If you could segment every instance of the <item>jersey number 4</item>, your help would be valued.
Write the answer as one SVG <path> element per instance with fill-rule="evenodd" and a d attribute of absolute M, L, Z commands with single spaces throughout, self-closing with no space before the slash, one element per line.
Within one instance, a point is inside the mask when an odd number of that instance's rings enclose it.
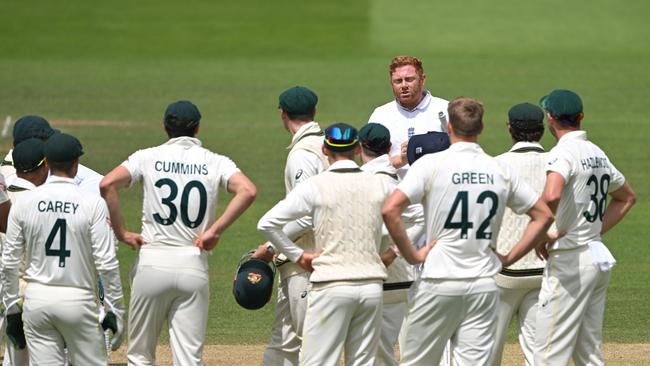
<path fill-rule="evenodd" d="M 65 267 L 66 258 L 71 256 L 71 252 L 68 250 L 66 250 L 66 237 L 67 225 L 65 219 L 57 219 L 46 241 L 45 245 L 45 252 L 46 256 L 52 256 L 59 257 L 59 267 Z M 57 233 L 60 233 L 59 238 L 59 249 L 52 249 L 52 246 Z"/>
<path fill-rule="evenodd" d="M 187 183 L 182 191 L 180 205 L 180 211 L 181 219 L 184 225 L 190 228 L 196 228 L 203 221 L 207 207 L 207 192 L 204 185 L 199 181 L 194 180 Z M 158 212 L 153 215 L 155 221 L 160 224 L 165 226 L 172 225 L 177 219 L 179 210 L 173 201 L 178 195 L 178 187 L 175 181 L 168 178 L 163 178 L 156 181 L 155 186 L 159 188 L 164 186 L 168 186 L 170 190 L 167 197 L 162 198 L 162 204 L 168 207 L 169 211 L 169 217 L 163 218 Z M 194 220 L 190 220 L 188 211 L 190 194 L 195 188 L 199 196 L 199 206 L 197 216 Z"/>
<path fill-rule="evenodd" d="M 461 239 L 468 239 L 468 230 L 474 227 L 474 223 L 469 220 L 469 204 L 468 191 L 459 191 L 452 205 L 450 212 L 445 221 L 444 228 L 449 229 L 461 229 Z M 491 203 L 490 210 L 487 217 L 482 222 L 476 232 L 476 239 L 492 239 L 492 232 L 486 232 L 490 225 L 490 221 L 497 211 L 498 207 L 498 197 L 496 193 L 490 190 L 481 192 L 479 195 L 476 202 L 483 205 L 488 198 Z M 460 221 L 453 221 L 453 220 L 460 205 Z"/>

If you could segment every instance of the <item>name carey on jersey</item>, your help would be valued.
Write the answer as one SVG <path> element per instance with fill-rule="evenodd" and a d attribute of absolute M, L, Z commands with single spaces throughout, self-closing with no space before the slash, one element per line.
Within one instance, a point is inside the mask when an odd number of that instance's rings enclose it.
<path fill-rule="evenodd" d="M 179 162 L 157 161 L 154 164 L 155 171 L 169 173 L 179 174 L 194 175 L 198 174 L 203 175 L 208 175 L 207 164 L 190 164 Z"/>
<path fill-rule="evenodd" d="M 77 203 L 61 201 L 45 201 L 43 200 L 38 202 L 37 207 L 38 211 L 41 212 L 66 213 L 70 213 L 75 214 L 80 204 Z"/>

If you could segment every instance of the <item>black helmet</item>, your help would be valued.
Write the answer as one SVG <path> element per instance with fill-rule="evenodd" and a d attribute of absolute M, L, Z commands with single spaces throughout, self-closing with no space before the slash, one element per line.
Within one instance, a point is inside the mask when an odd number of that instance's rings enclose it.
<path fill-rule="evenodd" d="M 412 164 L 422 156 L 433 153 L 439 152 L 447 149 L 450 145 L 450 141 L 448 133 L 442 132 L 431 131 L 425 134 L 415 135 L 409 139 L 407 149 L 407 160 L 409 164 Z"/>
<path fill-rule="evenodd" d="M 250 310 L 260 309 L 270 300 L 273 290 L 275 271 L 275 265 L 259 259 L 250 259 L 255 250 L 251 250 L 242 256 L 236 271 L 233 286 L 233 294 L 238 304 L 243 307 Z"/>

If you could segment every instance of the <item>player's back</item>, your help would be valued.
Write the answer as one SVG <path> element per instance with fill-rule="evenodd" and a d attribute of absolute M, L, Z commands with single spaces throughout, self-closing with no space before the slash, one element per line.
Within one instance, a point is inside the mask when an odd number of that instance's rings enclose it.
<path fill-rule="evenodd" d="M 423 157 L 412 166 L 414 176 L 423 176 L 425 195 L 423 201 L 428 240 L 435 239 L 437 243 L 429 254 L 424 270 L 425 275 L 430 278 L 443 278 L 454 279 L 488 277 L 495 275 L 501 268 L 500 262 L 493 252 L 497 235 L 506 205 L 511 206 L 520 212 L 524 208 L 529 208 L 537 198 L 528 186 L 525 197 L 515 197 L 512 192 L 517 191 L 522 184 L 510 168 L 484 153 L 478 144 L 459 142 L 452 145 L 448 150 Z M 405 180 L 409 180 L 410 170 Z"/>
<path fill-rule="evenodd" d="M 556 223 L 559 230 L 566 230 L 567 234 L 554 243 L 552 249 L 566 249 L 587 244 L 594 240 L 600 240 L 600 234 L 602 226 L 602 219 L 605 211 L 607 195 L 609 191 L 620 188 L 625 180 L 622 174 L 616 169 L 607 156 L 598 146 L 587 140 L 585 131 L 574 131 L 563 136 L 555 147 L 550 151 L 547 170 L 555 171 L 561 174 L 565 180 L 565 185 L 556 214 Z"/>
<path fill-rule="evenodd" d="M 110 243 L 110 236 L 102 234 L 108 230 L 108 213 L 103 199 L 83 191 L 70 179 L 51 177 L 48 182 L 33 190 L 18 197 L 13 208 L 16 219 L 22 227 L 22 236 L 25 243 L 27 265 L 25 276 L 26 282 L 35 282 L 47 285 L 75 287 L 89 290 L 94 293 L 96 285 L 96 260 L 100 266 L 115 260 L 114 253 L 108 253 L 113 247 Z M 92 246 L 95 241 L 95 250 Z"/>
<path fill-rule="evenodd" d="M 199 139 L 188 137 L 180 137 L 171 139 L 163 145 L 138 151 L 130 156 L 123 164 L 131 173 L 133 181 L 142 180 L 144 191 L 142 222 L 142 236 L 149 247 L 191 247 L 194 240 L 214 222 L 216 215 L 216 208 L 219 185 L 226 187 L 229 177 L 239 170 L 229 158 L 214 153 L 202 147 Z"/>

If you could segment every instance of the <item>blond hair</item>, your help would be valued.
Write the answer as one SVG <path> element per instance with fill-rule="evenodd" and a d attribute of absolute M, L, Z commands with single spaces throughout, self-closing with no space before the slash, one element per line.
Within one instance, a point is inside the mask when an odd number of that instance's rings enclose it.
<path fill-rule="evenodd" d="M 483 121 L 484 107 L 482 103 L 475 99 L 464 97 L 457 97 L 449 102 L 448 107 L 449 122 L 452 125 L 453 131 L 456 135 L 468 137 L 479 135 L 483 127 Z"/>

